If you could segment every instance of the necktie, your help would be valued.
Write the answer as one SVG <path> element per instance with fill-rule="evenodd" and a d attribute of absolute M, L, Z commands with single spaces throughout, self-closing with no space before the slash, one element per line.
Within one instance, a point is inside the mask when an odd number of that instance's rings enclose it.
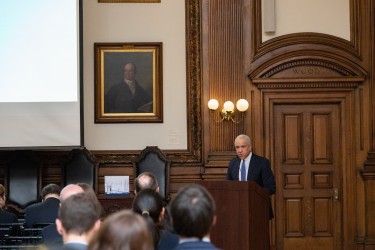
<path fill-rule="evenodd" d="M 240 170 L 241 174 L 241 181 L 246 181 L 246 171 L 245 160 L 243 160 L 241 166 L 241 172 Z"/>

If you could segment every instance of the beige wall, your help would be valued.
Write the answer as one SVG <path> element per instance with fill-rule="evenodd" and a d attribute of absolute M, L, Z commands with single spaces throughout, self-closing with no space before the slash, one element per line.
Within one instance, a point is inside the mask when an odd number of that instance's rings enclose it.
<path fill-rule="evenodd" d="M 265 41 L 275 37 L 287 34 L 299 32 L 317 32 L 337 36 L 350 41 L 350 23 L 349 0 L 262 0 L 262 7 L 267 6 L 264 4 L 274 4 L 275 15 L 273 15 L 263 8 L 263 23 L 264 23 L 275 18 L 275 33 L 267 33 L 263 32 L 262 40 Z"/>
<path fill-rule="evenodd" d="M 84 95 L 84 114 L 85 146 L 90 150 L 125 150 L 142 149 L 146 146 L 158 146 L 162 149 L 187 149 L 186 82 L 185 29 L 185 0 L 163 0 L 159 3 L 100 3 L 96 0 L 83 0 L 83 13 Z M 163 42 L 163 87 L 164 123 L 113 124 L 94 124 L 94 51 L 93 46 L 95 42 Z"/>

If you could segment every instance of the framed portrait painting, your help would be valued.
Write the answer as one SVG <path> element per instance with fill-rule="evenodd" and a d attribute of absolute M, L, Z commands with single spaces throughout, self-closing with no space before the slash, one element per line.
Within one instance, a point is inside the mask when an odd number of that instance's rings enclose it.
<path fill-rule="evenodd" d="M 95 123 L 159 123 L 163 122 L 162 66 L 162 42 L 157 42 L 153 43 L 94 43 L 95 87 Z"/>

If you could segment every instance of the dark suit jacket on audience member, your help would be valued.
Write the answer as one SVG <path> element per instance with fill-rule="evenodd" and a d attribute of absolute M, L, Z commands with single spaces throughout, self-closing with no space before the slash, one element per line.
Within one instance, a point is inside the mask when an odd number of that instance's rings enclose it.
<path fill-rule="evenodd" d="M 42 231 L 42 235 L 44 244 L 49 248 L 47 249 L 57 249 L 61 248 L 63 244 L 63 240 L 61 235 L 58 233 L 57 229 L 56 224 L 51 224 L 51 225 L 44 227 Z"/>
<path fill-rule="evenodd" d="M 174 250 L 203 250 L 207 249 L 216 250 L 220 250 L 219 248 L 215 247 L 212 243 L 203 241 L 194 241 L 190 242 L 185 242 L 178 245 Z"/>
<path fill-rule="evenodd" d="M 161 237 L 157 248 L 156 250 L 169 250 L 173 249 L 178 245 L 179 241 L 179 236 L 176 234 L 174 234 L 166 230 L 161 230 L 160 233 L 161 233 Z"/>
<path fill-rule="evenodd" d="M 161 222 L 164 230 L 166 230 L 173 234 L 175 233 L 171 220 L 171 218 L 169 210 L 170 209 L 168 205 L 163 207 L 165 207 L 165 210 L 164 217 Z"/>
<path fill-rule="evenodd" d="M 18 219 L 16 215 L 10 212 L 5 211 L 1 210 L 0 211 L 0 223 L 18 223 Z"/>
<path fill-rule="evenodd" d="M 78 243 L 67 243 L 62 246 L 61 250 L 85 250 L 89 247 L 87 245 Z"/>
<path fill-rule="evenodd" d="M 57 199 L 53 197 L 51 197 L 39 203 L 31 205 L 25 209 L 25 223 L 26 227 L 33 227 L 34 224 L 41 223 L 55 223 L 55 219 L 57 218 L 60 201 Z"/>

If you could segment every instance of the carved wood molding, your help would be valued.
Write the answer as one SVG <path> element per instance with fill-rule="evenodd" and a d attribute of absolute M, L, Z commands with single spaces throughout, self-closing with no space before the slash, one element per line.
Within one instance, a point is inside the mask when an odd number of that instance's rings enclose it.
<path fill-rule="evenodd" d="M 318 82 L 314 83 L 261 83 L 257 84 L 258 89 L 287 89 L 296 88 L 300 89 L 305 88 L 357 88 L 359 83 L 357 82 L 339 82 L 335 83 L 333 82 L 329 82 L 321 83 Z"/>
<path fill-rule="evenodd" d="M 375 151 L 372 150 L 368 152 L 367 158 L 364 164 L 364 166 L 363 173 L 361 173 L 363 178 L 367 175 L 372 172 L 374 175 L 375 171 Z"/>
<path fill-rule="evenodd" d="M 304 59 L 306 60 L 297 60 L 281 64 L 261 75 L 260 77 L 266 78 L 271 77 L 276 74 L 282 71 L 284 71 L 291 68 L 295 68 L 299 66 L 309 66 L 310 68 L 305 70 L 308 71 L 313 71 L 310 73 L 314 73 L 318 66 L 323 68 L 330 69 L 339 73 L 340 75 L 345 76 L 353 76 L 356 74 L 355 73 L 346 69 L 340 65 L 335 64 L 331 62 L 320 60 L 308 59 Z"/>
<path fill-rule="evenodd" d="M 257 86 L 258 89 L 272 89 L 277 88 L 281 89 L 286 88 L 286 89 L 297 88 L 301 89 L 306 88 L 356 88 L 366 79 L 363 77 L 337 77 L 335 78 L 259 78 L 253 79 L 253 83 Z"/>
<path fill-rule="evenodd" d="M 200 22 L 200 0 L 186 0 L 186 38 L 187 72 L 187 104 L 188 118 L 187 116 L 188 124 L 188 151 L 192 154 L 187 161 L 200 163 L 202 160 L 202 149 L 201 104 L 200 102 L 202 98 L 201 87 L 201 49 L 200 40 L 201 35 Z M 184 153 L 181 157 L 187 157 Z"/>
<path fill-rule="evenodd" d="M 319 51 L 312 55 L 296 56 L 291 53 L 286 56 L 288 58 L 275 58 L 271 61 L 261 66 L 249 76 L 258 89 L 267 89 L 314 88 L 357 88 L 359 84 L 363 83 L 367 77 L 367 73 L 363 68 L 352 61 L 343 61 L 335 56 L 328 57 L 326 53 Z"/>
<path fill-rule="evenodd" d="M 358 62 L 347 59 L 333 53 L 328 53 L 325 51 L 306 51 L 300 52 L 295 52 L 287 53 L 284 55 L 274 57 L 267 62 L 257 66 L 248 75 L 251 79 L 264 78 L 304 78 L 308 79 L 331 78 L 343 78 L 360 77 L 364 79 L 368 74 L 366 70 L 362 68 Z"/>
<path fill-rule="evenodd" d="M 102 150 L 104 151 L 91 151 L 95 156 L 97 160 L 101 166 L 111 165 L 111 167 L 116 165 L 121 167 L 126 166 L 131 166 L 133 161 L 137 160 L 141 150 L 116 151 L 108 151 Z M 166 160 L 170 161 L 172 165 L 177 164 L 186 164 L 201 165 L 201 162 L 197 160 L 197 158 L 193 155 L 191 151 L 187 150 L 162 150 L 166 157 Z"/>
<path fill-rule="evenodd" d="M 373 180 L 371 181 L 375 180 L 375 170 L 361 170 L 360 172 L 363 179 L 366 181 Z"/>

